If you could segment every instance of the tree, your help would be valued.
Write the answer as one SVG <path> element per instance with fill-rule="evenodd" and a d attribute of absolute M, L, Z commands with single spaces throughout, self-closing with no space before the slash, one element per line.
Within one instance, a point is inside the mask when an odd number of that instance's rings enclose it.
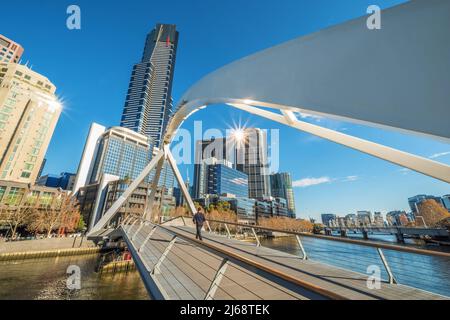
<path fill-rule="evenodd" d="M 81 217 L 76 203 L 74 199 L 70 198 L 70 196 L 66 194 L 58 194 L 53 196 L 53 200 L 47 205 L 41 206 L 34 211 L 32 218 L 28 226 L 28 230 L 32 232 L 39 233 L 47 232 L 46 233 L 49 238 L 52 232 L 59 229 L 62 232 L 73 232 L 79 224 Z"/>
<path fill-rule="evenodd" d="M 0 221 L 5 221 L 9 225 L 11 232 L 11 238 L 16 238 L 18 228 L 23 226 L 27 224 L 32 215 L 33 209 L 29 207 L 25 207 L 19 206 L 15 207 L 5 206 L 4 205 L 0 207 Z"/>
<path fill-rule="evenodd" d="M 433 199 L 429 199 L 423 201 L 417 205 L 418 209 L 416 216 L 422 216 L 425 222 L 428 227 L 435 227 L 441 225 L 442 222 L 450 217 L 450 213 Z M 422 222 L 420 218 L 418 220 L 416 217 L 416 223 L 420 224 Z"/>
<path fill-rule="evenodd" d="M 86 226 L 83 216 L 80 216 L 80 218 L 78 222 L 78 224 L 76 228 L 77 233 L 78 232 L 81 232 L 85 230 L 86 228 Z"/>

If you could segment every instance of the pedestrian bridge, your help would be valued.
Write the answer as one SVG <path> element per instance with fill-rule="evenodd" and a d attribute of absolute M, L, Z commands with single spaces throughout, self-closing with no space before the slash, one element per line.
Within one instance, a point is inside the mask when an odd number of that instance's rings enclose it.
<path fill-rule="evenodd" d="M 232 63 L 210 74 L 192 86 L 182 97 L 168 125 L 161 150 L 121 196 L 94 225 L 89 235 L 103 234 L 127 199 L 151 171 L 156 170 L 146 211 L 142 217 L 129 217 L 118 226 L 131 252 L 148 291 L 155 299 L 441 299 L 446 297 L 404 285 L 403 281 L 425 287 L 433 282 L 438 292 L 449 294 L 449 254 L 353 240 L 333 238 L 333 242 L 353 246 L 350 255 L 342 255 L 342 247 L 332 252 L 334 258 L 326 263 L 317 258 L 329 249 L 330 238 L 275 230 L 296 237 L 301 256 L 274 250 L 260 245 L 257 232 L 252 228 L 255 244 L 230 233 L 230 222 L 218 231 L 226 230 L 225 236 L 209 230 L 203 242 L 196 241 L 194 230 L 188 220 L 182 218 L 160 225 L 151 224 L 156 218 L 152 212 L 157 185 L 164 161 L 169 162 L 190 212 L 194 213 L 196 209 L 170 150 L 170 145 L 183 122 L 196 111 L 215 104 L 224 104 L 317 136 L 446 182 L 450 183 L 450 165 L 299 120 L 295 113 L 307 113 L 416 134 L 446 142 L 450 141 L 448 119 L 450 48 L 448 33 L 450 26 L 450 2 L 446 0 L 417 0 L 382 11 L 382 30 L 368 30 L 364 17 L 270 48 Z M 366 269 L 379 266 L 385 280 L 380 288 L 370 289 Z M 308 256 L 308 248 L 302 244 L 313 238 L 328 243 Z M 350 262 L 361 267 L 358 272 L 342 268 Z M 249 227 L 233 225 L 237 231 Z"/>
<path fill-rule="evenodd" d="M 149 293 L 154 299 L 207 300 L 215 299 L 224 300 L 246 299 L 255 300 L 282 299 L 307 300 L 337 299 L 341 300 L 352 299 L 364 300 L 383 299 L 448 299 L 447 297 L 397 283 L 384 254 L 382 250 L 403 250 L 413 255 L 430 255 L 430 251 L 345 239 L 339 240 L 354 245 L 362 245 L 372 248 L 374 253 L 380 254 L 378 264 L 388 270 L 388 277 L 382 280 L 378 289 L 369 287 L 367 283 L 369 275 L 332 266 L 309 258 L 301 242 L 308 237 L 315 237 L 337 241 L 325 236 L 297 233 L 289 233 L 297 237 L 301 255 L 295 255 L 262 246 L 254 227 L 239 224 L 214 222 L 215 226 L 212 230 L 207 225 L 203 242 L 195 240 L 195 228 L 190 218 L 180 217 L 160 225 L 156 225 L 137 216 L 130 216 L 119 227 L 132 255 L 141 276 Z M 436 253 L 438 257 L 450 264 L 450 254 Z M 239 237 L 245 234 L 251 235 L 245 239 Z M 230 231 L 234 226 L 236 233 Z M 364 260 L 368 257 L 358 257 Z M 335 252 L 338 260 L 339 253 Z M 217 230 L 224 230 L 222 234 Z"/>

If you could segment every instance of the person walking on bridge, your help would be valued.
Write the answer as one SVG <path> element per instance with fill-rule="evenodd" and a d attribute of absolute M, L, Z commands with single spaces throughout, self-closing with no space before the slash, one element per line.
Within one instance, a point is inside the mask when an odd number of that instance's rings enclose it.
<path fill-rule="evenodd" d="M 195 223 L 196 227 L 196 239 L 198 239 L 201 241 L 203 241 L 201 233 L 201 230 L 205 221 L 206 221 L 205 215 L 203 214 L 202 209 L 200 206 L 197 210 L 197 211 L 193 217 L 193 222 Z"/>

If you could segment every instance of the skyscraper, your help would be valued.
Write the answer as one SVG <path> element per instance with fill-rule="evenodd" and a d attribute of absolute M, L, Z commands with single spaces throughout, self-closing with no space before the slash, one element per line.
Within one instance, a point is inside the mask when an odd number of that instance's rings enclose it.
<path fill-rule="evenodd" d="M 266 199 L 271 196 L 270 185 L 269 165 L 267 158 L 267 134 L 265 131 L 258 128 L 248 128 L 244 130 L 244 136 L 243 141 L 237 144 L 236 169 L 245 173 L 248 175 L 249 183 L 249 197 L 256 199 Z"/>
<path fill-rule="evenodd" d="M 173 112 L 173 102 L 171 92 L 175 66 L 176 54 L 178 39 L 178 33 L 175 25 L 163 24 L 158 24 L 147 36 L 143 54 L 140 62 L 134 65 L 127 94 L 121 121 L 121 126 L 151 137 L 154 141 L 156 147 L 160 147 L 165 131 L 168 122 Z"/>
<path fill-rule="evenodd" d="M 290 173 L 277 173 L 270 176 L 271 186 L 271 195 L 274 197 L 283 198 L 287 200 L 287 205 L 288 211 L 291 216 L 295 216 L 295 207 L 294 194 L 292 186 L 292 181 Z"/>
<path fill-rule="evenodd" d="M 206 160 L 213 158 L 217 161 L 227 161 L 233 163 L 233 152 L 232 148 L 227 148 L 227 144 L 229 147 L 229 140 L 225 138 L 216 138 L 214 139 L 201 140 L 196 142 L 195 151 L 194 176 L 193 187 L 193 197 L 197 199 L 201 198 L 205 194 L 207 193 L 207 186 L 205 185 L 205 181 L 207 166 Z"/>
<path fill-rule="evenodd" d="M 152 154 L 152 150 L 151 139 L 144 135 L 135 132 L 126 128 L 118 127 L 112 127 L 101 135 L 99 142 L 98 151 L 95 157 L 92 173 L 89 179 L 89 183 L 99 182 L 103 174 L 115 175 L 121 179 L 129 179 L 134 180 L 143 170 L 151 158 Z"/>
<path fill-rule="evenodd" d="M 24 50 L 23 50 L 22 46 L 15 42 L 0 34 L 0 62 L 9 63 L 18 63 L 22 55 Z"/>
<path fill-rule="evenodd" d="M 0 180 L 7 180 L 28 183 L 34 183 L 38 175 L 49 144 L 61 112 L 61 106 L 55 95 L 56 87 L 45 77 L 30 69 L 26 66 L 12 63 L 0 63 Z"/>

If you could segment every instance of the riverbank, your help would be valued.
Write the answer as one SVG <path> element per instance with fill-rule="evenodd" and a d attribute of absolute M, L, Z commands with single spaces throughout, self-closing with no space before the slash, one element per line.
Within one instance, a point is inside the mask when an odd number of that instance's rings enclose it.
<path fill-rule="evenodd" d="M 16 241 L 10 242 L 0 241 L 0 261 L 41 258 L 64 256 L 79 255 L 97 253 L 101 251 L 101 248 L 96 246 L 92 241 L 90 241 L 83 237 L 77 237 L 75 238 L 52 238 L 32 240 Z"/>

